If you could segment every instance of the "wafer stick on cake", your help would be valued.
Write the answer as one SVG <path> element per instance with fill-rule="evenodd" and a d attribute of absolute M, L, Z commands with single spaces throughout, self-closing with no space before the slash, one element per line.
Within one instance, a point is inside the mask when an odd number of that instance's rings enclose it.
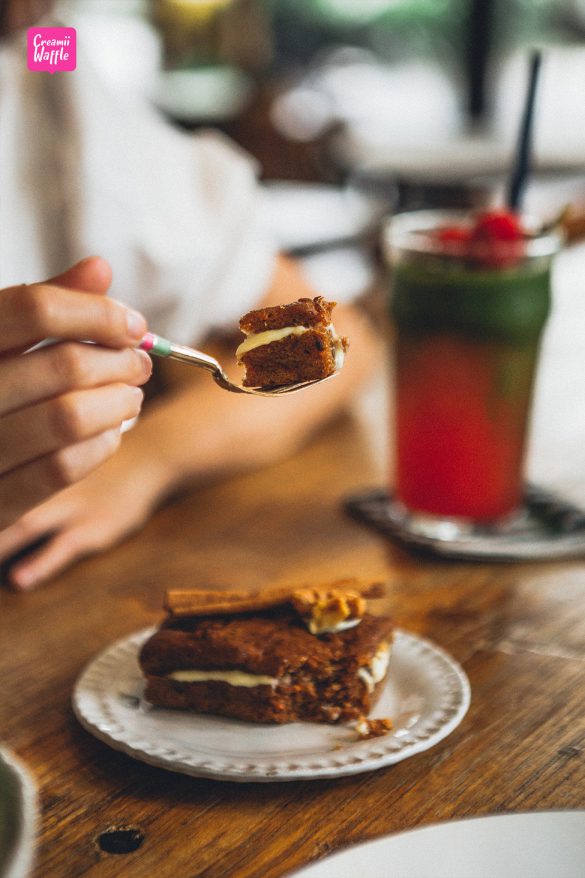
<path fill-rule="evenodd" d="M 237 590 L 223 591 L 198 589 L 180 590 L 173 589 L 167 590 L 163 607 L 174 617 L 217 615 L 258 611 L 293 602 L 294 597 L 298 603 L 308 596 L 308 592 L 322 595 L 333 592 L 352 592 L 364 598 L 376 598 L 383 597 L 385 592 L 385 584 L 378 581 L 374 582 L 350 578 L 338 580 L 318 586 L 306 586 L 300 585 L 269 588 L 258 590 Z"/>

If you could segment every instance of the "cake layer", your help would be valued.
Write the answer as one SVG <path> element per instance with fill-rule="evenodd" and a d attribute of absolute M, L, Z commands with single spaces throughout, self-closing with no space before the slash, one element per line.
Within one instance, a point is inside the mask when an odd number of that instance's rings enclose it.
<path fill-rule="evenodd" d="M 279 677 L 303 667 L 314 669 L 326 668 L 330 662 L 341 662 L 356 667 L 367 663 L 376 651 L 380 640 L 387 639 L 393 629 L 390 618 L 365 614 L 359 625 L 347 631 L 316 636 L 309 632 L 296 612 L 288 609 L 278 611 L 243 615 L 190 618 L 164 622 L 162 627 L 143 646 L 140 659 L 141 665 L 147 673 L 166 674 L 176 670 L 202 668 L 224 670 L 238 670 L 275 677 Z"/>
<path fill-rule="evenodd" d="M 244 315 L 240 321 L 240 329 L 247 335 L 296 326 L 314 327 L 319 326 L 324 328 L 330 324 L 332 311 L 336 303 L 326 301 L 322 296 L 318 296 L 313 299 L 307 298 L 302 298 L 292 303 L 263 308 L 251 311 Z"/>
<path fill-rule="evenodd" d="M 266 685 L 255 687 L 234 687 L 227 683 L 215 681 L 209 682 L 186 683 L 167 678 L 147 675 L 145 697 L 151 703 L 162 708 L 187 710 L 230 717 L 250 722 L 280 724 L 298 721 L 311 721 L 331 723 L 354 720 L 367 715 L 377 701 L 383 685 L 381 680 L 370 692 L 357 677 L 351 682 L 343 677 L 332 677 L 329 683 L 322 682 L 316 684 L 310 676 L 292 678 L 289 683 L 283 683 L 273 687 Z"/>
<path fill-rule="evenodd" d="M 278 341 L 252 349 L 240 358 L 246 370 L 243 386 L 260 387 L 277 386 L 324 378 L 336 371 L 336 347 L 328 333 L 309 329 L 301 335 L 290 335 Z"/>

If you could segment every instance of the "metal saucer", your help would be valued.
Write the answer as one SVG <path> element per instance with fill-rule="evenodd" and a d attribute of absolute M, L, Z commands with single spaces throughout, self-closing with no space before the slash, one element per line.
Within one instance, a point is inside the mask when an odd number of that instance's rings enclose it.
<path fill-rule="evenodd" d="M 439 536 L 431 536 L 420 516 L 413 516 L 384 489 L 370 489 L 344 498 L 344 508 L 349 515 L 386 536 L 420 552 L 448 559 L 475 561 L 530 561 L 572 558 L 585 555 L 585 511 L 541 487 L 527 484 L 522 510 L 505 523 L 490 526 L 448 521 Z"/>

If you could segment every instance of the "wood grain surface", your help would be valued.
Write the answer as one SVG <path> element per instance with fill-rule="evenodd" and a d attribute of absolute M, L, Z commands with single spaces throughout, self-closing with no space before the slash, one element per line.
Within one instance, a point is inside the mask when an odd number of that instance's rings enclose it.
<path fill-rule="evenodd" d="M 340 500 L 351 490 L 381 484 L 385 478 L 385 414 L 382 385 L 372 388 L 358 411 L 331 425 L 299 455 L 274 467 L 185 494 L 157 513 L 142 532 L 108 554 L 85 561 L 34 594 L 0 593 L 0 737 L 24 759 L 39 783 L 42 810 L 36 878 L 230 878 L 275 878 L 348 844 L 438 820 L 534 809 L 585 808 L 585 559 L 556 563 L 490 565 L 438 562 L 413 556 L 344 516 Z M 465 668 L 472 686 L 472 705 L 461 725 L 445 740 L 428 751 L 384 770 L 334 780 L 265 784 L 242 784 L 194 779 L 147 766 L 108 748 L 83 730 L 72 715 L 70 697 L 75 680 L 88 660 L 114 640 L 158 621 L 166 587 L 236 589 L 352 576 L 386 578 L 392 583 L 386 604 L 403 628 L 426 635 L 449 651 Z M 547 335 L 537 395 L 529 467 L 531 477 L 585 505 L 585 249 L 565 253 L 558 265 L 557 304 Z M 99 847 L 100 834 L 121 828 L 133 829 L 141 845 L 131 853 L 110 853 Z"/>

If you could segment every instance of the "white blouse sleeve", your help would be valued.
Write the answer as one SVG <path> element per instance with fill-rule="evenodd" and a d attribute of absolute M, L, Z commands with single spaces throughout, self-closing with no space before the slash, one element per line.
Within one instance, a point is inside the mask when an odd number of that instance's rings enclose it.
<path fill-rule="evenodd" d="M 78 32 L 77 70 L 52 76 L 26 70 L 26 54 L 13 45 L 2 66 L 10 81 L 10 102 L 0 100 L 10 112 L 2 118 L 2 127 L 35 131 L 34 145 L 8 133 L 4 140 L 10 151 L 1 160 L 2 181 L 11 174 L 13 183 L 4 189 L 2 214 L 24 217 L 19 226 L 20 242 L 11 241 L 9 282 L 40 280 L 39 275 L 28 277 L 27 265 L 33 264 L 38 273 L 46 262 L 47 274 L 66 268 L 67 264 L 94 252 L 107 258 L 115 272 L 111 295 L 144 312 L 153 331 L 181 343 L 195 343 L 215 326 L 232 325 L 264 295 L 274 269 L 276 247 L 260 221 L 259 194 L 254 163 L 219 134 L 210 132 L 192 135 L 176 130 L 137 96 L 118 93 L 102 82 L 83 52 L 83 34 Z M 40 233 L 27 239 L 27 222 L 34 214 Z M 25 191 L 34 195 L 34 203 L 23 204 Z M 6 244 L 0 237 L 0 265 Z M 49 254 L 41 236 L 52 242 Z"/>

